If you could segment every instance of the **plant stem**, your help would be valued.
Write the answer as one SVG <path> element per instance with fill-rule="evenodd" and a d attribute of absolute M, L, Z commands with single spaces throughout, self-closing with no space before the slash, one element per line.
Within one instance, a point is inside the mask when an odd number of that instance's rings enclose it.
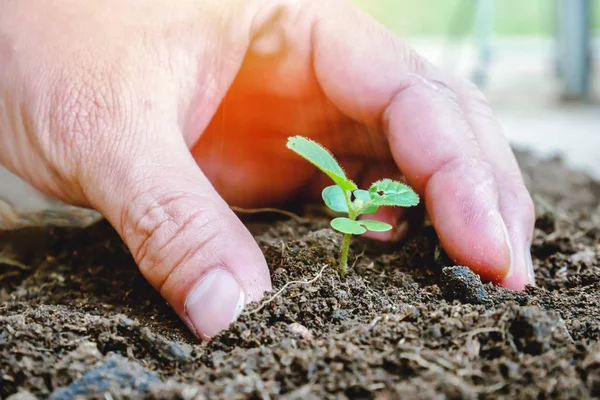
<path fill-rule="evenodd" d="M 340 254 L 340 272 L 343 276 L 347 274 L 349 249 L 350 244 L 352 235 L 350 234 L 344 234 L 344 236 Z M 360 214 L 360 210 L 356 210 L 351 200 L 349 192 L 343 189 L 344 197 L 348 207 L 349 213 L 348 218 L 354 221 Z"/>
<path fill-rule="evenodd" d="M 352 234 L 344 234 L 343 242 L 341 250 L 340 261 L 340 271 L 342 275 L 346 275 L 348 271 L 347 270 L 347 266 L 349 250 L 349 247 L 351 239 Z"/>
<path fill-rule="evenodd" d="M 372 205 L 372 200 L 369 200 L 368 202 L 364 204 L 357 210 L 355 212 L 356 215 L 361 215 L 363 212 L 365 210 Z"/>

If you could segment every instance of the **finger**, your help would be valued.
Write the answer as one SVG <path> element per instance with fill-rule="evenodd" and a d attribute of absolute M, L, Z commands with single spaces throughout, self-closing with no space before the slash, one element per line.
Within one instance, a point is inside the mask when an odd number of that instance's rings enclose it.
<path fill-rule="evenodd" d="M 92 164 L 86 180 L 86 194 L 93 206 L 102 212 L 122 236 L 145 277 L 161 294 L 194 332 L 202 339 L 209 339 L 236 319 L 245 304 L 260 299 L 263 293 L 271 288 L 267 265 L 259 248 L 248 231 L 219 196 L 195 163 L 176 128 L 161 129 L 154 143 L 129 143 L 129 147 L 111 146 L 122 150 L 104 156 L 103 162 L 104 168 Z"/>
<path fill-rule="evenodd" d="M 387 134 L 394 159 L 408 180 L 424 197 L 427 209 L 443 244 L 449 255 L 459 263 L 466 264 L 487 280 L 500 281 L 510 272 L 512 260 L 512 251 L 507 229 L 500 212 L 498 190 L 494 176 L 452 91 L 436 80 L 438 73 L 388 31 L 353 8 L 332 2 L 320 5 L 331 18 L 322 15 L 313 28 L 314 70 L 325 93 L 346 115 L 368 124 L 379 124 Z"/>
<path fill-rule="evenodd" d="M 458 80 L 449 82 L 458 95 L 459 101 L 476 136 L 479 145 L 486 159 L 490 164 L 499 188 L 499 196 L 500 210 L 507 227 L 513 250 L 513 267 L 511 273 L 500 282 L 506 287 L 517 290 L 521 290 L 528 284 L 535 284 L 535 280 L 530 250 L 532 239 L 535 216 L 533 202 L 525 186 L 521 172 L 510 146 L 482 93 L 471 82 Z"/>
<path fill-rule="evenodd" d="M 387 223 L 393 227 L 390 231 L 380 232 L 367 231 L 363 236 L 382 241 L 388 241 L 397 242 L 405 239 L 409 231 L 409 223 L 406 219 L 407 214 L 406 210 L 401 208 L 381 207 L 373 214 L 367 215 L 363 215 L 358 219 L 364 219 L 375 220 Z"/>

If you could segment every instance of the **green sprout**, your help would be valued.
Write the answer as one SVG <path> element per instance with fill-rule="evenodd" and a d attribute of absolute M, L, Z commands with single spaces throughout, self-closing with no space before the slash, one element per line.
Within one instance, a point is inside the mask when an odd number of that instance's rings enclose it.
<path fill-rule="evenodd" d="M 408 207 L 418 205 L 419 197 L 408 185 L 389 179 L 384 179 L 374 182 L 368 190 L 359 189 L 355 183 L 347 177 L 344 171 L 330 152 L 321 145 L 316 142 L 301 136 L 288 137 L 287 147 L 309 161 L 332 179 L 336 185 L 326 187 L 322 192 L 322 197 L 327 207 L 336 212 L 345 213 L 348 217 L 339 217 L 332 220 L 331 225 L 334 229 L 344 234 L 340 257 L 340 272 L 345 276 L 348 266 L 348 253 L 352 235 L 359 235 L 368 231 L 383 232 L 391 230 L 392 226 L 384 222 L 366 219 L 356 220 L 359 216 L 376 212 L 380 206 L 397 206 Z"/>

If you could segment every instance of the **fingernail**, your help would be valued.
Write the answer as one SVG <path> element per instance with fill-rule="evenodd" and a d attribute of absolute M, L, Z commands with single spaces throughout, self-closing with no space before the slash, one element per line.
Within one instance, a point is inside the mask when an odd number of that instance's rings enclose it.
<path fill-rule="evenodd" d="M 223 269 L 218 269 L 210 272 L 194 287 L 188 295 L 185 304 L 185 308 L 186 316 L 198 335 L 204 340 L 208 340 L 223 330 L 228 328 L 230 324 L 238 318 L 245 304 L 245 295 L 236 278 L 229 272 Z"/>
<path fill-rule="evenodd" d="M 525 247 L 525 261 L 527 268 L 527 274 L 530 282 L 529 284 L 533 286 L 536 286 L 535 279 L 535 275 L 533 263 L 531 254 L 530 247 L 531 246 L 527 245 Z"/>
<path fill-rule="evenodd" d="M 510 277 L 513 272 L 514 264 L 514 256 L 511 242 L 507 227 L 502 217 L 500 217 L 500 221 L 503 231 L 505 244 L 508 250 L 509 254 L 510 263 L 509 265 L 508 272 L 505 276 L 505 279 L 506 278 Z"/>

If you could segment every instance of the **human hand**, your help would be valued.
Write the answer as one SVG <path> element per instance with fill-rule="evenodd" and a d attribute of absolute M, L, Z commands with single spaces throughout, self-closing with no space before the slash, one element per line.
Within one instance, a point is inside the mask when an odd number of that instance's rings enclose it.
<path fill-rule="evenodd" d="M 315 180 L 318 172 L 285 148 L 286 137 L 297 134 L 314 138 L 332 150 L 358 184 L 368 184 L 380 177 L 402 173 L 425 200 L 427 210 L 449 256 L 487 278 L 518 290 L 533 282 L 530 249 L 534 211 L 514 157 L 481 93 L 470 83 L 447 76 L 422 59 L 396 37 L 345 1 L 215 0 L 168 2 L 141 0 L 118 1 L 24 0 L 0 3 L 0 162 L 42 191 L 70 203 L 97 208 L 120 233 L 144 275 L 199 337 L 207 339 L 228 326 L 243 306 L 271 288 L 267 266 L 255 241 L 227 205 L 254 206 L 286 202 L 302 190 L 316 194 L 326 183 Z M 397 211 L 379 216 L 401 227 L 402 215 Z"/>

